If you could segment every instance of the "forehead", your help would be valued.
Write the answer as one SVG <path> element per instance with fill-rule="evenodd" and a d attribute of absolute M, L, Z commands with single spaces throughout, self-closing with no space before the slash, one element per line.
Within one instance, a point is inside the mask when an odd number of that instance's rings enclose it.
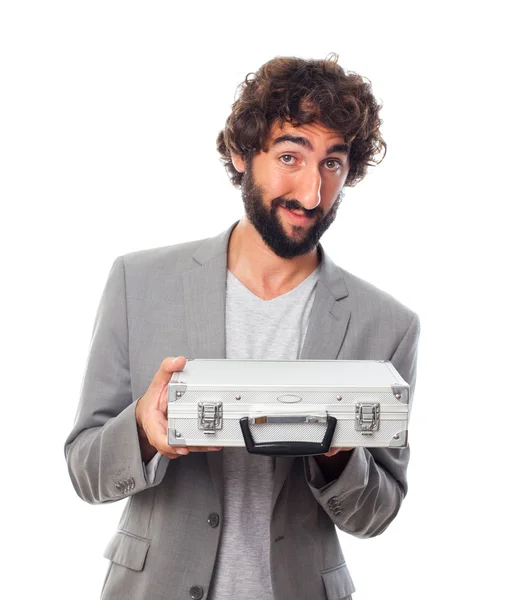
<path fill-rule="evenodd" d="M 299 126 L 295 126 L 286 121 L 282 126 L 275 120 L 269 129 L 268 138 L 269 145 L 280 136 L 287 134 L 309 138 L 313 145 L 330 144 L 332 141 L 342 143 L 345 141 L 343 135 L 338 131 L 328 128 L 321 124 L 316 122 Z"/>

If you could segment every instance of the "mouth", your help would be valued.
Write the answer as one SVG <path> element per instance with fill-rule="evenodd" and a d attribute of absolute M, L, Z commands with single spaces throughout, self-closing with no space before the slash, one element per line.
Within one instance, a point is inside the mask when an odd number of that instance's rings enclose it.
<path fill-rule="evenodd" d="M 308 216 L 303 213 L 298 212 L 282 207 L 282 209 L 289 221 L 299 225 L 305 225 L 312 222 L 314 219 L 313 215 L 312 217 Z"/>

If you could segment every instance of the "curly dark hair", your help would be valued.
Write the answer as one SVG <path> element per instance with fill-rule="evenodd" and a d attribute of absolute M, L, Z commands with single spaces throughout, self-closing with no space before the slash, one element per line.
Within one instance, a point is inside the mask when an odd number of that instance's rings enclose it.
<path fill-rule="evenodd" d="M 307 60 L 295 57 L 277 57 L 267 62 L 255 73 L 249 73 L 239 86 L 241 93 L 232 106 L 232 111 L 226 122 L 225 129 L 219 133 L 216 142 L 218 151 L 233 185 L 240 188 L 243 175 L 236 170 L 232 162 L 231 153 L 239 154 L 249 161 L 253 155 L 262 150 L 267 151 L 267 139 L 271 125 L 277 120 L 281 127 L 286 121 L 296 126 L 315 122 L 339 132 L 349 146 L 350 169 L 344 185 L 352 187 L 364 178 L 368 166 L 374 166 L 382 161 L 386 153 L 386 144 L 380 133 L 381 120 L 379 114 L 382 104 L 378 104 L 373 95 L 370 81 L 353 72 L 346 71 L 337 64 L 338 55 L 332 53 L 324 60 Z"/>

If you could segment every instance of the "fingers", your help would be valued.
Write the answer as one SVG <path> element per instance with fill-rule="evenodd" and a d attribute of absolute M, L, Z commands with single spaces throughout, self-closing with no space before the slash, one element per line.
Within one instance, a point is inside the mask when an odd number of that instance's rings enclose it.
<path fill-rule="evenodd" d="M 149 442 L 160 454 L 167 456 L 172 459 L 188 454 L 191 452 L 198 452 L 217 451 L 222 449 L 222 447 L 182 446 L 169 446 L 167 443 L 167 420 L 161 415 L 150 427 L 148 436 Z"/>
<path fill-rule="evenodd" d="M 195 447 L 191 446 L 187 447 L 175 447 L 167 446 L 168 451 L 162 452 L 159 453 L 163 454 L 171 459 L 179 458 L 180 456 L 184 456 L 192 452 L 201 452 L 218 451 L 222 449 L 222 447 Z"/>
<path fill-rule="evenodd" d="M 185 455 L 191 452 L 200 452 L 217 451 L 223 449 L 220 447 L 207 447 L 187 446 L 181 447 L 170 447 L 174 451 L 181 455 Z"/>
<path fill-rule="evenodd" d="M 348 451 L 353 450 L 353 448 L 345 447 L 338 447 L 334 448 L 330 448 L 330 450 L 326 453 L 323 455 L 329 457 L 333 456 L 342 451 Z"/>
<path fill-rule="evenodd" d="M 204 452 L 221 450 L 221 447 L 184 446 L 180 447 L 167 445 L 167 420 L 161 412 L 153 411 L 150 426 L 148 428 L 148 435 L 149 443 L 161 454 L 167 456 L 172 459 L 194 452 Z"/>

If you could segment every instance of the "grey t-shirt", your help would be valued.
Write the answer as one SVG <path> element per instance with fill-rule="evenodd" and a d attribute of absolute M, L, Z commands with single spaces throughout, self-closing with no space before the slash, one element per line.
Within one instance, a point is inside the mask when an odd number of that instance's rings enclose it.
<path fill-rule="evenodd" d="M 270 527 L 274 461 L 272 457 L 259 456 L 248 453 L 245 448 L 227 448 L 222 449 L 224 465 L 224 496 L 225 502 L 222 535 L 208 598 L 212 600 L 274 600 L 270 574 Z M 227 271 L 226 312 L 226 359 L 245 359 L 290 360 L 299 358 L 305 337 L 322 262 L 304 281 L 290 291 L 271 300 L 263 300 L 246 288 L 231 272 Z"/>

